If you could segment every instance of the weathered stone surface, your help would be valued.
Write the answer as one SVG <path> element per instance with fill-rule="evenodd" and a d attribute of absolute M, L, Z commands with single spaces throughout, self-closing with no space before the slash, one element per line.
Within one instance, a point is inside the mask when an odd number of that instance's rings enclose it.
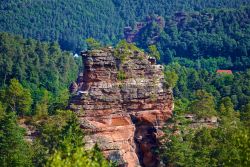
<path fill-rule="evenodd" d="M 137 52 L 128 55 L 126 61 L 122 63 L 114 55 L 113 50 L 109 48 L 82 53 L 84 69 L 84 73 L 80 75 L 76 82 L 77 86 L 74 84 L 70 87 L 74 95 L 70 102 L 70 108 L 78 114 L 82 127 L 86 133 L 86 144 L 89 148 L 97 142 L 108 159 L 115 160 L 122 166 L 134 167 L 139 166 L 143 166 L 150 167 L 157 166 L 158 162 L 157 156 L 153 151 L 158 145 L 158 138 L 162 133 L 161 129 L 165 121 L 171 116 L 173 108 L 173 98 L 171 90 L 166 89 L 164 85 L 164 77 L 162 65 L 156 65 L 154 60 L 143 53 Z M 126 75 L 121 81 L 118 76 L 121 71 Z"/>
<path fill-rule="evenodd" d="M 24 135 L 24 139 L 28 142 L 32 143 L 39 134 L 39 133 L 36 128 L 36 127 L 32 125 L 27 122 L 28 118 L 22 117 L 24 118 L 18 119 L 18 123 L 20 127 L 24 128 L 26 130 Z"/>
<path fill-rule="evenodd" d="M 214 116 L 211 117 L 199 118 L 199 120 L 195 114 L 185 114 L 184 117 L 189 120 L 190 120 L 191 124 L 190 125 L 191 128 L 199 128 L 204 127 L 213 128 L 217 127 L 219 123 L 218 121 L 218 117 Z"/>

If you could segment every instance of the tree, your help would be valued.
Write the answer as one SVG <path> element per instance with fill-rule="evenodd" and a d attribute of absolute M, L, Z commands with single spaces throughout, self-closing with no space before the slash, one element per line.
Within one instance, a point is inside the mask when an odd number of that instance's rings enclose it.
<path fill-rule="evenodd" d="M 184 117 L 180 115 L 174 114 L 170 121 L 168 121 L 168 123 L 164 130 L 165 134 L 162 139 L 162 144 L 160 147 L 160 156 L 166 166 L 185 166 L 189 167 L 193 166 L 193 154 L 195 153 L 193 149 L 192 148 L 192 142 L 193 130 L 189 128 L 189 121 L 184 118 Z"/>
<path fill-rule="evenodd" d="M 0 102 L 0 120 L 2 120 L 3 119 L 5 115 L 5 111 L 6 109 L 4 105 L 3 105 L 1 101 Z"/>
<path fill-rule="evenodd" d="M 192 140 L 192 148 L 194 151 L 195 152 L 193 156 L 194 160 L 194 164 L 201 166 L 208 167 L 212 166 L 216 166 L 216 162 L 217 162 L 215 157 L 213 157 L 214 153 L 215 153 L 217 141 L 216 138 L 214 138 L 212 134 L 212 130 L 208 128 L 204 127 L 200 129 L 199 129 L 196 131 Z"/>
<path fill-rule="evenodd" d="M 98 149 L 96 149 L 96 146 L 90 150 L 84 150 L 84 148 L 82 147 L 77 147 L 73 153 L 70 147 L 66 149 L 70 152 L 68 152 L 56 151 L 49 159 L 46 165 L 46 167 L 84 167 L 82 166 L 91 167 L 107 167 L 111 166 Z"/>
<path fill-rule="evenodd" d="M 176 86 L 178 79 L 178 75 L 173 71 L 165 71 L 164 74 L 165 82 L 167 87 L 175 88 L 174 87 Z"/>
<path fill-rule="evenodd" d="M 32 101 L 31 95 L 29 90 L 22 87 L 18 80 L 14 79 L 12 79 L 8 88 L 7 89 L 5 96 L 6 100 L 5 102 L 6 102 L 11 111 L 16 112 L 19 116 L 23 116 L 29 112 L 31 107 Z"/>
<path fill-rule="evenodd" d="M 190 112 L 195 114 L 198 118 L 202 118 L 206 117 L 215 116 L 217 114 L 215 108 L 215 106 L 214 97 L 210 94 L 203 90 L 197 90 L 195 94 L 195 100 L 192 101 L 189 107 L 189 110 Z"/>
<path fill-rule="evenodd" d="M 198 76 L 198 72 L 196 70 L 192 69 L 190 69 L 190 70 L 187 77 L 188 81 L 188 84 L 187 82 L 189 89 L 196 90 L 200 89 L 199 88 L 197 82 L 198 84 L 199 80 L 201 80 Z"/>
<path fill-rule="evenodd" d="M 70 114 L 66 124 L 60 133 L 59 138 L 59 144 L 57 150 L 60 150 L 67 153 L 69 148 L 73 151 L 70 152 L 74 152 L 77 147 L 83 147 L 84 145 L 84 135 L 79 123 L 76 115 L 72 112 L 68 113 Z"/>
<path fill-rule="evenodd" d="M 63 110 L 67 107 L 69 98 L 70 96 L 68 89 L 65 89 L 58 91 L 57 94 L 54 95 L 50 105 L 49 108 L 49 114 L 55 114 L 57 110 Z"/>
<path fill-rule="evenodd" d="M 160 60 L 160 54 L 156 46 L 155 45 L 151 45 L 148 47 L 150 56 L 151 56 L 157 59 L 158 60 Z"/>
<path fill-rule="evenodd" d="M 42 42 L 29 39 L 25 39 L 19 36 L 11 35 L 7 33 L 0 33 L 0 83 L 0 87 L 4 86 L 9 85 L 11 79 L 14 78 L 18 79 L 20 83 L 22 83 L 25 88 L 30 88 L 31 90 L 38 89 L 38 87 L 43 87 L 46 89 L 55 93 L 62 88 L 66 88 L 73 78 L 77 76 L 78 69 L 81 65 L 81 63 L 77 64 L 78 59 L 73 57 L 70 52 L 66 52 L 61 50 L 57 42 L 53 42 L 55 43 Z"/>
<path fill-rule="evenodd" d="M 190 103 L 190 102 L 189 100 L 185 98 L 180 98 L 182 99 L 175 99 L 174 106 L 174 112 L 178 114 L 180 114 L 188 112 L 188 111 L 187 109 Z"/>
<path fill-rule="evenodd" d="M 32 156 L 32 152 L 28 144 L 25 142 L 24 137 L 24 130 L 19 127 L 16 121 L 16 118 L 15 113 L 4 113 L 1 111 L 0 124 L 0 154 L 1 154 L 0 158 L 0 162 L 1 166 L 6 167 L 10 166 L 13 167 L 27 167 L 32 166 L 32 162 L 31 160 Z M 1 107 L 0 106 L 0 110 L 4 109 Z"/>
<path fill-rule="evenodd" d="M 96 167 L 97 166 L 104 167 L 108 167 L 109 165 L 108 161 L 105 159 L 101 152 L 98 148 L 96 144 L 91 150 L 85 150 L 84 147 L 83 133 L 80 127 L 79 123 L 75 114 L 70 111 L 68 111 L 68 118 L 65 126 L 63 126 L 59 133 L 58 137 L 55 144 L 53 148 L 54 153 L 51 155 L 46 164 L 46 166 L 51 167 L 56 167 L 65 166 L 69 167 L 82 166 Z"/>
<path fill-rule="evenodd" d="M 87 44 L 87 49 L 90 50 L 99 49 L 101 46 L 101 44 L 93 38 L 88 38 L 85 40 Z"/>
<path fill-rule="evenodd" d="M 36 127 L 40 134 L 37 138 L 36 142 L 34 143 L 35 155 L 33 161 L 37 163 L 35 164 L 38 166 L 43 166 L 51 155 L 55 153 L 55 149 L 56 150 L 63 153 L 63 155 L 72 154 L 76 151 L 76 148 L 84 147 L 83 133 L 81 129 L 78 121 L 76 116 L 72 111 L 64 110 L 58 110 L 53 114 L 55 115 L 45 117 L 36 124 Z"/>
<path fill-rule="evenodd" d="M 235 119 L 236 117 L 236 112 L 234 110 L 234 106 L 232 102 L 230 97 L 225 97 L 220 100 L 219 111 L 221 115 L 222 116 L 226 116 L 228 118 Z"/>
<path fill-rule="evenodd" d="M 214 129 L 214 133 L 213 134 L 214 138 L 216 138 L 217 142 L 216 149 L 215 147 L 214 157 L 218 162 L 217 161 L 217 166 L 235 166 L 236 163 L 237 165 L 238 166 L 249 166 L 250 164 L 249 158 L 250 154 L 250 142 L 249 129 L 242 127 L 240 123 L 236 121 L 234 122 L 236 123 L 228 123 L 224 121 L 223 121 L 217 129 Z"/>
<path fill-rule="evenodd" d="M 250 103 L 246 104 L 246 105 L 242 107 L 241 111 L 240 115 L 241 113 L 241 120 L 245 125 L 246 127 L 250 128 Z"/>
<path fill-rule="evenodd" d="M 47 118 L 42 120 L 36 125 L 37 129 L 41 134 L 38 139 L 42 142 L 40 143 L 47 148 L 48 148 L 50 155 L 53 151 L 53 150 L 58 148 L 60 144 L 61 138 L 61 134 L 65 126 L 67 126 L 67 122 L 70 118 L 72 114 L 72 111 L 58 110 L 51 116 L 47 116 Z"/>
<path fill-rule="evenodd" d="M 35 115 L 38 119 L 39 118 L 43 116 L 47 116 L 48 115 L 49 99 L 49 92 L 47 90 L 43 90 L 42 92 L 42 96 L 40 100 L 36 103 L 35 108 Z"/>
<path fill-rule="evenodd" d="M 120 59 L 121 63 L 125 62 L 126 61 L 128 56 L 130 56 L 133 52 L 134 51 L 141 52 L 141 50 L 134 45 L 135 44 L 129 43 L 125 40 L 121 40 L 117 45 L 114 51 L 114 56 Z"/>

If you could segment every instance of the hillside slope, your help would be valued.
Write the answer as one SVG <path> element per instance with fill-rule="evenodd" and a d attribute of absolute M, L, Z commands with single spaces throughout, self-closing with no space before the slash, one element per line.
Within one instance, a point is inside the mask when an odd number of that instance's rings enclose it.
<path fill-rule="evenodd" d="M 191 0 L 156 0 L 152 2 L 148 2 L 141 0 L 136 1 L 128 0 L 104 0 L 100 1 L 94 0 L 73 0 L 69 1 L 59 0 L 37 0 L 35 3 L 29 0 L 6 0 L 0 2 L 0 30 L 22 35 L 27 38 L 28 37 L 46 41 L 58 41 L 62 49 L 68 50 L 79 51 L 85 47 L 84 39 L 88 37 L 93 37 L 98 39 L 105 43 L 116 43 L 122 36 L 123 27 L 127 25 L 134 24 L 136 20 L 141 20 L 146 16 L 153 13 L 164 16 L 167 16 L 177 11 L 183 10 L 188 11 L 199 10 L 212 7 L 214 8 L 221 7 L 238 7 L 242 5 L 250 4 L 248 0 L 210 0 L 206 2 L 201 0 L 197 1 Z"/>
<path fill-rule="evenodd" d="M 161 61 L 166 64 L 177 58 L 196 60 L 200 60 L 210 58 L 223 59 L 223 65 L 219 68 L 239 70 L 243 70 L 249 67 L 250 61 L 249 57 L 250 49 L 250 7 L 243 7 L 235 9 L 212 9 L 199 12 L 179 12 L 165 19 L 165 28 L 158 24 L 157 20 L 152 22 L 142 22 L 146 25 L 135 33 L 137 34 L 132 39 L 139 47 L 147 50 L 148 46 L 154 44 L 157 46 L 161 54 Z"/>

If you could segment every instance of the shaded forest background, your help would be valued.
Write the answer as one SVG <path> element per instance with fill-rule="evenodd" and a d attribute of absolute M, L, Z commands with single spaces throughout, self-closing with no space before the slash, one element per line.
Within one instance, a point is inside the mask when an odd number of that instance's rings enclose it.
<path fill-rule="evenodd" d="M 136 21 L 140 21 L 149 15 L 156 14 L 164 17 L 168 17 L 177 11 L 183 11 L 187 12 L 196 11 L 200 11 L 209 8 L 231 8 L 238 7 L 249 4 L 249 0 L 209 0 L 205 2 L 202 0 L 163 0 L 147 1 L 139 0 L 135 1 L 131 0 L 83 0 L 73 0 L 69 1 L 59 0 L 36 0 L 35 2 L 28 0 L 5 0 L 0 2 L 0 31 L 5 31 L 21 35 L 26 38 L 32 38 L 45 41 L 58 41 L 58 42 L 63 50 L 79 51 L 86 47 L 84 40 L 89 37 L 92 37 L 101 41 L 105 44 L 116 44 L 123 36 L 123 29 L 125 26 L 134 25 Z"/>

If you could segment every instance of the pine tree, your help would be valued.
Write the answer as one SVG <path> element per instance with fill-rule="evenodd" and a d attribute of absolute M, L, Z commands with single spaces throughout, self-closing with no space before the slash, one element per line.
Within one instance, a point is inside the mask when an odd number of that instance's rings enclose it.
<path fill-rule="evenodd" d="M 197 90 L 195 94 L 195 100 L 191 102 L 189 109 L 191 112 L 195 114 L 198 118 L 202 118 L 211 116 L 215 116 L 217 114 L 215 108 L 215 106 L 214 97 L 210 94 L 203 90 Z"/>
<path fill-rule="evenodd" d="M 23 116 L 29 112 L 30 112 L 30 108 L 32 103 L 32 100 L 31 95 L 29 90 L 22 87 L 18 80 L 14 79 L 13 78 L 10 82 L 10 86 L 8 87 L 5 95 L 6 101 L 8 104 L 9 109 L 14 112 L 16 112 L 19 116 Z"/>
<path fill-rule="evenodd" d="M 24 130 L 19 127 L 16 121 L 16 117 L 14 112 L 7 114 L 3 112 L 3 108 L 1 104 L 0 111 L 1 113 L 0 120 L 0 162 L 1 166 L 6 167 L 27 167 L 32 166 L 32 160 L 31 162 L 32 154 L 29 145 L 25 142 L 24 137 Z"/>
<path fill-rule="evenodd" d="M 156 46 L 155 45 L 151 45 L 148 47 L 150 56 L 151 56 L 157 59 L 158 60 L 160 60 L 160 55 L 159 51 L 158 51 Z"/>

